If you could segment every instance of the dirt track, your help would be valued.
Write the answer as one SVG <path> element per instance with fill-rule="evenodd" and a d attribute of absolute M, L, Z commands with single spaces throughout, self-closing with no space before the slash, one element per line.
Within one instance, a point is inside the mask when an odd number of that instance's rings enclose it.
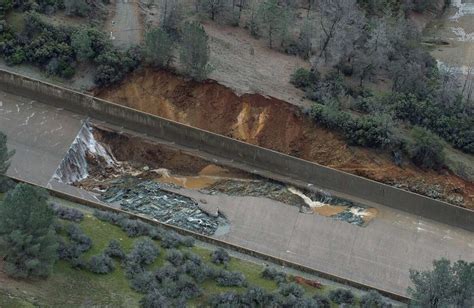
<path fill-rule="evenodd" d="M 214 82 L 198 83 L 186 80 L 165 71 L 143 70 L 132 75 L 119 86 L 99 91 L 97 95 L 108 100 L 186 124 L 272 149 L 375 180 L 394 185 L 433 197 L 437 197 L 453 202 L 463 196 L 465 207 L 474 208 L 474 184 L 464 180 L 446 171 L 441 174 L 431 171 L 423 171 L 408 163 L 402 169 L 393 164 L 388 154 L 354 147 L 349 147 L 340 136 L 313 124 L 311 120 L 302 114 L 297 107 L 282 101 L 253 94 L 238 96 L 229 89 Z"/>

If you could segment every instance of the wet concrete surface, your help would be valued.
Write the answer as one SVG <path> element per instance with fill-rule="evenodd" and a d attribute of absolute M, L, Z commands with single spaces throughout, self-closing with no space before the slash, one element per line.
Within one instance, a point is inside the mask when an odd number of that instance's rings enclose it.
<path fill-rule="evenodd" d="M 70 112 L 24 98 L 5 93 L 0 91 L 0 130 L 8 136 L 8 146 L 16 151 L 11 164 L 8 174 L 12 176 L 22 178 L 39 185 L 46 186 L 77 134 L 81 126 L 81 122 L 85 117 Z"/>
<path fill-rule="evenodd" d="M 234 244 L 288 260 L 326 272 L 393 292 L 404 294 L 409 283 L 409 268 L 424 269 L 429 268 L 433 259 L 444 257 L 454 260 L 461 259 L 474 262 L 474 234 L 375 204 L 367 204 L 377 208 L 379 212 L 377 217 L 365 228 L 317 215 L 311 215 L 300 213 L 298 208 L 265 198 L 228 196 L 224 195 L 208 195 L 195 190 L 179 189 L 179 193 L 199 201 L 200 206 L 211 212 L 218 210 L 230 220 L 230 229 L 228 233 L 216 237 Z M 97 198 L 91 193 L 50 180 L 64 155 L 80 129 L 82 117 L 63 110 L 0 92 L 0 130 L 6 132 L 10 139 L 8 144 L 17 150 L 9 174 L 44 186 L 48 185 L 69 193 L 93 200 Z M 219 158 L 207 156 L 203 153 L 195 153 L 216 162 Z M 233 167 L 237 166 L 231 162 L 225 161 Z"/>

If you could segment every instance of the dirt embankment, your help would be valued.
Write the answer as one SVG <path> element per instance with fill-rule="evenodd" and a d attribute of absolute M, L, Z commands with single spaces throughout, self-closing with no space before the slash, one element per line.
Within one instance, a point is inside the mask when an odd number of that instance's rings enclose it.
<path fill-rule="evenodd" d="M 342 137 L 316 125 L 296 107 L 283 101 L 254 94 L 238 96 L 231 90 L 214 82 L 199 83 L 186 80 L 171 73 L 149 69 L 135 72 L 119 86 L 101 90 L 96 93 L 99 97 L 140 110 L 203 129 L 255 144 L 341 170 L 437 198 L 442 199 L 474 209 L 474 184 L 464 180 L 447 171 L 441 174 L 433 171 L 424 171 L 408 163 L 401 168 L 393 164 L 388 154 L 361 148 L 348 146 Z"/>

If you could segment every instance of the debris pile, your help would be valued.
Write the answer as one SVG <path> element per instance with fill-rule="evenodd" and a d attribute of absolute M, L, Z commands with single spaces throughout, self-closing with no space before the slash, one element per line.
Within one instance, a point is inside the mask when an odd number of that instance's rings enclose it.
<path fill-rule="evenodd" d="M 206 213 L 200 209 L 196 202 L 189 198 L 163 190 L 165 186 L 149 180 L 141 181 L 135 178 L 121 178 L 110 182 L 111 185 L 100 195 L 100 199 L 105 202 L 119 205 L 124 210 L 139 214 L 144 214 L 161 222 L 173 225 L 199 233 L 207 235 L 213 235 L 219 227 L 224 227 L 228 224 L 226 219 L 220 215 L 214 217 Z"/>

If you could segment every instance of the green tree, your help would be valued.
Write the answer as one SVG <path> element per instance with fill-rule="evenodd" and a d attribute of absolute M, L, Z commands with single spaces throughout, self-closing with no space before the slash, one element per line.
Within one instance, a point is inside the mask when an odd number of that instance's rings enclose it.
<path fill-rule="evenodd" d="M 171 63 L 173 56 L 172 54 L 174 45 L 168 33 L 160 28 L 156 27 L 146 32 L 145 37 L 145 57 L 148 62 L 156 66 L 161 67 L 167 67 Z"/>
<path fill-rule="evenodd" d="M 439 169 L 444 166 L 445 160 L 444 149 L 441 138 L 424 128 L 419 127 L 415 127 L 412 132 L 413 141 L 410 142 L 408 146 L 408 152 L 413 162 L 417 165 L 423 168 Z"/>
<path fill-rule="evenodd" d="M 8 193 L 5 199 L 0 205 L 0 245 L 5 263 L 5 270 L 8 275 L 19 278 L 38 277 L 48 277 L 57 258 L 57 238 L 53 227 L 54 217 L 53 210 L 47 203 L 47 193 L 41 189 L 25 184 L 18 184 L 13 190 Z"/>
<path fill-rule="evenodd" d="M 95 54 L 92 48 L 92 41 L 88 34 L 89 33 L 85 30 L 80 30 L 78 31 L 73 33 L 71 37 L 71 45 L 75 52 L 78 59 L 81 60 L 87 60 L 94 56 Z"/>
<path fill-rule="evenodd" d="M 284 40 L 288 33 L 289 15 L 288 8 L 284 8 L 279 5 L 278 0 L 264 0 L 260 5 L 257 12 L 260 25 L 260 29 L 264 31 L 269 40 L 269 45 L 272 49 L 276 39 Z"/>
<path fill-rule="evenodd" d="M 8 180 L 5 176 L 6 173 L 10 165 L 10 160 L 13 155 L 14 155 L 14 151 L 12 150 L 8 150 L 7 143 L 7 136 L 1 132 L 0 133 L 0 192 L 4 192 L 7 190 L 8 186 Z"/>
<path fill-rule="evenodd" d="M 194 22 L 192 23 L 186 23 L 183 28 L 182 35 L 182 44 L 180 50 L 180 60 L 186 73 L 193 78 L 197 80 L 204 80 L 211 70 L 209 64 L 210 52 L 208 44 L 208 36 L 203 27 L 199 24 Z"/>
<path fill-rule="evenodd" d="M 448 259 L 442 259 L 433 261 L 433 270 L 429 271 L 424 271 L 410 270 L 410 278 L 414 286 L 409 288 L 408 291 L 412 298 L 412 306 L 417 307 L 428 307 L 432 308 L 443 307 L 473 307 L 474 303 L 474 262 L 468 263 L 461 260 L 453 264 Z"/>

